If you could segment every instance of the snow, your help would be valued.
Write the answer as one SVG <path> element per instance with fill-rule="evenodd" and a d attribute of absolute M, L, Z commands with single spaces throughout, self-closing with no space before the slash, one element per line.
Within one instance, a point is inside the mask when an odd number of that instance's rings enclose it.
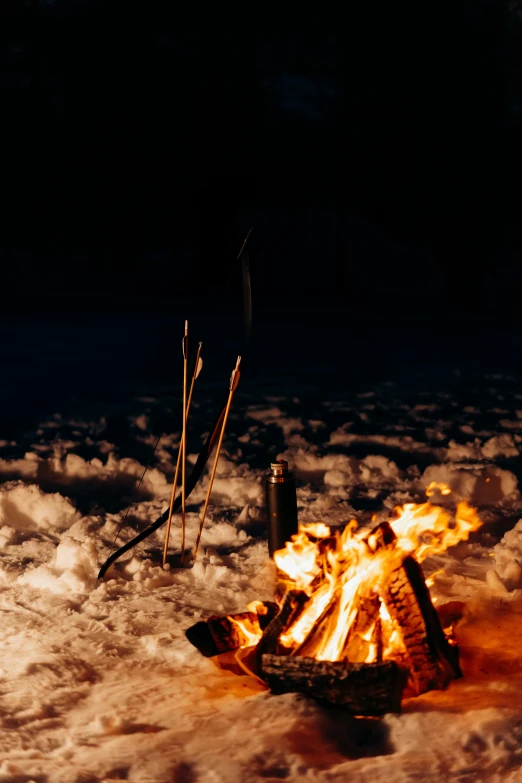
<path fill-rule="evenodd" d="M 158 411 L 167 405 L 152 387 L 121 399 L 127 427 L 126 440 L 118 440 L 102 403 L 87 410 L 55 411 L 17 439 L 0 439 L 0 783 L 110 783 L 124 779 L 136 783 L 248 783 L 252 781 L 429 781 L 522 781 L 522 501 L 518 486 L 520 397 L 511 381 L 500 378 L 480 395 L 441 388 L 425 393 L 385 383 L 320 397 L 295 382 L 288 393 L 247 386 L 239 391 L 231 414 L 198 557 L 193 569 L 175 567 L 181 520 L 174 518 L 168 567 L 161 568 L 163 529 L 118 561 L 101 582 L 96 576 L 117 535 L 119 545 L 159 516 L 168 502 L 180 435 L 176 422 L 162 438 L 137 495 L 134 491 L 158 437 Z M 271 460 L 285 458 L 297 477 L 300 520 L 340 525 L 355 517 L 363 526 L 387 517 L 396 503 L 422 502 L 430 482 L 446 482 L 452 489 L 451 497 L 433 496 L 438 504 L 466 499 L 478 507 L 485 526 L 467 542 L 425 562 L 426 574 L 434 572 L 432 594 L 437 606 L 454 612 L 464 677 L 444 690 L 405 701 L 402 713 L 378 719 L 354 718 L 296 695 L 272 696 L 255 679 L 238 675 L 201 656 L 184 637 L 187 628 L 212 614 L 242 611 L 251 600 L 273 598 L 275 573 L 266 548 L 263 476 Z M 208 470 L 187 503 L 188 543 L 194 543 L 208 480 Z M 202 381 L 195 411 L 215 407 L 215 397 Z M 198 433 L 190 432 L 191 463 L 208 424 L 205 419 Z M 125 526 L 118 530 L 132 500 Z"/>

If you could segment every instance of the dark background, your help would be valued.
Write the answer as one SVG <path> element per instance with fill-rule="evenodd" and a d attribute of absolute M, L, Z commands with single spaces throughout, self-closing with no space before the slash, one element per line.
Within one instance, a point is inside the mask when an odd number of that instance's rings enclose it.
<path fill-rule="evenodd" d="M 421 309 L 434 304 L 446 310 L 519 310 L 520 283 L 520 128 L 522 117 L 522 9 L 519 3 L 498 1 L 443 4 L 351 4 L 341 12 L 276 18 L 258 10 L 227 18 L 204 10 L 184 19 L 171 3 L 112 4 L 94 0 L 3 1 L 1 13 L 0 78 L 4 138 L 3 157 L 2 283 L 11 300 L 79 297 L 97 306 L 117 306 L 129 296 L 136 305 L 164 304 L 168 291 L 198 285 L 212 290 L 224 276 L 249 226 L 256 226 L 251 243 L 257 290 L 263 297 L 275 291 L 274 278 L 282 299 L 338 300 L 353 309 L 389 307 L 393 300 Z"/>
<path fill-rule="evenodd" d="M 4 349 L 17 364 L 9 379 L 29 378 L 43 389 L 45 375 L 70 385 L 70 358 L 77 357 L 75 389 L 88 377 L 127 373 L 137 353 L 142 373 L 165 363 L 173 333 L 180 334 L 184 317 L 191 315 L 216 343 L 233 346 L 241 330 L 239 289 L 234 259 L 249 227 L 254 297 L 254 331 L 258 346 L 277 343 L 273 336 L 288 333 L 275 364 L 287 361 L 289 344 L 297 363 L 324 351 L 330 365 L 341 348 L 343 361 L 400 366 L 429 355 L 460 365 L 471 357 L 487 365 L 519 363 L 522 316 L 521 211 L 522 3 L 499 0 L 450 3 L 351 3 L 337 10 L 289 15 L 258 6 L 231 13 L 194 7 L 192 16 L 172 2 L 113 4 L 96 0 L 3 0 L 0 13 L 0 94 L 2 119 L 0 273 Z M 391 339 L 392 329 L 402 330 L 400 339 Z"/>

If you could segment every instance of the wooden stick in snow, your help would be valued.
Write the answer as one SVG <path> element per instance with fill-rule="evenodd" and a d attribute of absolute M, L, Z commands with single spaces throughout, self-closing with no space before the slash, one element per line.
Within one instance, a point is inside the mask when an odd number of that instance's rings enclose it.
<path fill-rule="evenodd" d="M 199 529 L 194 551 L 193 559 L 196 559 L 197 553 L 202 532 L 207 511 L 216 470 L 229 413 L 233 395 L 239 381 L 240 374 L 239 367 L 242 356 L 238 356 L 236 364 L 231 376 L 229 394 L 224 416 L 223 423 L 216 450 L 215 457 L 203 510 L 201 517 Z"/>
<path fill-rule="evenodd" d="M 181 461 L 183 443 L 185 438 L 185 431 L 183 431 L 178 452 L 175 472 L 171 496 L 163 554 L 163 567 L 166 563 L 170 535 L 173 512 L 173 507 L 176 494 L 177 483 Z M 200 342 L 198 346 L 187 405 L 186 416 L 186 422 L 188 419 L 195 381 L 199 375 L 202 368 L 203 363 L 200 357 L 202 343 Z M 182 538 L 181 545 L 182 561 L 185 545 L 185 525 L 182 519 Z"/>

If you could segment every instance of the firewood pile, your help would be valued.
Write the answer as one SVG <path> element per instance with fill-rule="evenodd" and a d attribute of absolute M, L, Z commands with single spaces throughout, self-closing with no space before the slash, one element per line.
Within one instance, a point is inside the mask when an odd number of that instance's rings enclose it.
<path fill-rule="evenodd" d="M 446 687 L 451 680 L 461 676 L 458 651 L 450 629 L 444 629 L 432 602 L 420 563 L 427 557 L 467 538 L 481 523 L 475 511 L 465 503 L 458 503 L 454 516 L 428 502 L 420 505 L 410 504 L 396 510 L 396 519 L 382 523 L 370 531 L 358 531 L 355 523 L 349 523 L 342 532 L 333 533 L 322 523 L 302 527 L 285 548 L 274 554 L 280 578 L 276 602 L 253 602 L 246 612 L 225 617 L 211 617 L 187 630 L 187 637 L 204 655 L 213 656 L 233 651 L 241 668 L 264 681 L 274 694 L 299 692 L 325 703 L 338 705 L 356 715 L 375 716 L 399 711 L 403 698 Z"/>

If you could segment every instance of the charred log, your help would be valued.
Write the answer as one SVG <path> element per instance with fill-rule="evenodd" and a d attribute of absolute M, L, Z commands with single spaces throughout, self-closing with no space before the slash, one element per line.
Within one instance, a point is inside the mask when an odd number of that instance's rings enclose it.
<path fill-rule="evenodd" d="M 205 621 L 200 621 L 185 632 L 187 639 L 206 657 L 211 657 L 226 652 L 237 649 L 245 644 L 246 639 L 240 628 L 234 620 L 246 621 L 253 629 L 258 628 L 261 633 L 270 623 L 277 611 L 277 604 L 270 602 L 265 602 L 266 614 L 259 614 L 252 612 L 245 612 L 227 616 L 212 616 Z"/>
<path fill-rule="evenodd" d="M 407 678 L 407 672 L 403 670 L 393 661 L 372 664 L 320 661 L 310 658 L 295 656 L 283 656 L 264 654 L 261 660 L 261 672 L 274 694 L 291 693 L 301 693 L 320 701 L 340 706 L 355 715 L 376 716 L 392 712 L 400 712 L 402 694 Z"/>
<path fill-rule="evenodd" d="M 376 594 L 371 597 L 361 598 L 356 619 L 348 635 L 342 658 L 351 662 L 366 662 L 373 651 L 373 656 L 370 660 L 380 661 L 382 657 L 382 639 L 379 614 L 380 604 L 380 599 Z"/>
<path fill-rule="evenodd" d="M 322 641 L 325 637 L 332 622 L 334 617 L 338 615 L 339 595 L 337 591 L 332 598 L 329 604 L 328 604 L 312 626 L 302 643 L 295 647 L 292 651 L 292 655 L 298 655 L 306 658 L 315 656 L 319 649 Z M 305 605 L 304 611 L 307 609 Z"/>
<path fill-rule="evenodd" d="M 450 644 L 446 638 L 435 610 L 420 565 L 411 557 L 406 557 L 401 567 L 392 572 L 382 598 L 391 617 L 401 629 L 410 675 L 409 687 L 417 695 L 433 689 L 446 687 L 450 680 L 462 676 L 458 659 L 458 649 Z"/>
<path fill-rule="evenodd" d="M 304 603 L 308 600 L 308 596 L 302 591 L 293 590 L 287 592 L 281 604 L 279 611 L 270 622 L 265 629 L 263 635 L 256 648 L 256 657 L 259 665 L 263 653 L 273 653 L 278 651 L 278 641 L 279 637 L 298 615 L 301 610 Z"/>
<path fill-rule="evenodd" d="M 374 553 L 383 546 L 388 546 L 396 542 L 397 538 L 391 526 L 388 522 L 384 521 L 379 524 L 370 531 L 368 533 L 363 540 L 364 540 L 370 552 Z"/>
<path fill-rule="evenodd" d="M 375 653 L 373 660 L 377 661 L 382 659 L 382 639 L 379 618 L 380 599 L 376 594 L 364 595 L 359 594 L 357 598 L 358 604 L 357 616 L 351 628 L 347 630 L 343 653 L 338 657 L 354 662 L 366 662 L 374 649 Z M 307 657 L 314 657 L 320 652 L 323 641 L 328 636 L 339 620 L 340 600 L 340 590 L 332 596 L 331 600 L 317 619 L 301 643 L 293 649 L 292 654 Z M 363 540 L 371 554 L 385 546 L 393 545 L 397 537 L 388 522 L 383 522 L 371 530 Z M 324 539 L 321 543 L 330 547 L 333 539 Z M 325 577 L 321 575 L 317 577 L 319 583 Z"/>
<path fill-rule="evenodd" d="M 351 628 L 347 630 L 343 648 L 339 658 L 355 663 L 374 662 L 382 659 L 382 640 L 380 632 L 379 612 L 380 598 L 376 595 L 370 597 L 357 597 L 357 615 Z M 315 657 L 321 654 L 324 642 L 340 621 L 339 617 L 340 603 L 340 593 L 337 592 L 328 606 L 313 626 L 304 641 L 292 651 L 292 655 L 299 655 L 305 657 Z M 375 653 L 369 660 L 372 649 Z"/>

